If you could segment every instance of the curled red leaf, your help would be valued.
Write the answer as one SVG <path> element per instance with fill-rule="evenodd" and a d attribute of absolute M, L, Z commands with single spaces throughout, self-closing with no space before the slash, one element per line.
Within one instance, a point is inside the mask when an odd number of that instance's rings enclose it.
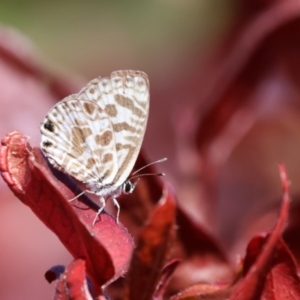
<path fill-rule="evenodd" d="M 19 199 L 25 204 L 29 206 L 32 210 L 45 225 L 55 233 L 74 258 L 84 258 L 86 261 L 87 271 L 96 288 L 98 288 L 111 280 L 123 275 L 127 270 L 131 256 L 133 245 L 133 241 L 127 230 L 122 226 L 117 225 L 114 218 L 105 213 L 101 214 L 99 222 L 92 226 L 93 221 L 97 210 L 97 205 L 92 206 L 85 195 L 69 204 L 68 200 L 74 198 L 78 193 L 74 187 L 74 192 L 61 181 L 66 179 L 67 175 L 60 181 L 53 175 L 41 154 L 40 150 L 36 148 L 32 149 L 27 141 L 27 137 L 18 132 L 12 132 L 5 137 L 2 141 L 0 156 L 0 168 L 2 176 L 10 188 Z"/>
<path fill-rule="evenodd" d="M 161 271 L 159 281 L 156 288 L 156 291 L 154 292 L 153 299 L 158 300 L 163 299 L 163 296 L 167 288 L 167 284 L 169 283 L 170 279 L 176 268 L 180 262 L 180 260 L 176 259 L 174 259 L 165 265 Z"/>

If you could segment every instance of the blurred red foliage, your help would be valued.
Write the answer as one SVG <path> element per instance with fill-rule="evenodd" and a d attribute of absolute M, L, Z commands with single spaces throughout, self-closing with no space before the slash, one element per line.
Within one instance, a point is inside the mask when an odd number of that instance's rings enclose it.
<path fill-rule="evenodd" d="M 116 224 L 114 218 L 105 212 L 101 214 L 101 220 L 91 227 L 97 206 L 84 195 L 71 204 L 67 202 L 78 193 L 78 186 L 66 175 L 51 169 L 37 148 L 31 148 L 26 137 L 22 133 L 14 131 L 2 139 L 0 166 L 2 177 L 16 196 L 33 211 L 44 224 L 57 235 L 74 259 L 58 279 L 55 299 L 64 299 L 71 295 L 71 299 L 90 299 L 91 295 L 104 300 L 107 294 L 113 299 L 258 299 L 300 299 L 299 278 L 299 243 L 297 237 L 299 229 L 299 204 L 293 204 L 290 213 L 289 183 L 284 166 L 280 164 L 280 171 L 283 193 L 280 213 L 274 228 L 263 234 L 259 231 L 248 243 L 245 255 L 237 265 L 229 259 L 231 249 L 223 249 L 212 231 L 196 222 L 176 200 L 176 192 L 157 178 L 152 177 L 142 178 L 135 192 L 122 201 L 121 225 Z M 190 136 L 196 148 L 194 170 L 197 174 L 194 186 L 202 185 L 204 198 L 211 211 L 215 209 L 217 175 L 221 167 L 260 117 L 264 115 L 278 114 L 288 106 L 295 110 L 299 110 L 300 4 L 296 0 L 283 1 L 243 1 L 236 21 L 212 57 L 211 62 L 201 75 L 196 64 L 194 73 L 190 72 L 185 81 L 180 80 L 174 92 L 191 91 L 198 101 L 198 107 L 193 116 L 178 133 L 179 138 Z M 0 59 L 21 78 L 28 76 L 35 79 L 37 84 L 48 82 L 47 88 L 55 98 L 61 98 L 73 92 L 76 85 L 65 79 L 56 77 L 23 54 L 9 47 L 3 38 L 0 42 Z M 147 160 L 142 151 L 134 169 L 145 165 Z M 89 291 L 85 272 L 93 284 L 93 288 Z M 181 154 L 189 159 L 191 154 L 185 149 Z M 257 225 L 262 215 L 252 223 Z M 273 207 L 268 212 L 278 210 Z"/>

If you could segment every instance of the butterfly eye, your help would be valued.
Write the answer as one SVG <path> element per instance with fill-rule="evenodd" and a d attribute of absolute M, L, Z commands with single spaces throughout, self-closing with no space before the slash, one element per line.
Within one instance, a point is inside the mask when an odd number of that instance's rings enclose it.
<path fill-rule="evenodd" d="M 124 193 L 127 194 L 133 193 L 132 192 L 134 188 L 136 186 L 134 185 L 128 180 L 126 181 L 125 181 L 122 188 Z"/>

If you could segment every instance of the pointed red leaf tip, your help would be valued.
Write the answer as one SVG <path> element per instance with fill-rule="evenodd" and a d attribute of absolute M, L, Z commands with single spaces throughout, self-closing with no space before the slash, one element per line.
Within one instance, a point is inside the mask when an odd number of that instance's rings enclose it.
<path fill-rule="evenodd" d="M 244 264 L 244 278 L 238 284 L 230 298 L 231 300 L 274 299 L 300 299 L 299 279 L 297 273 L 296 264 L 292 255 L 282 239 L 282 232 L 287 221 L 290 202 L 289 193 L 289 183 L 284 164 L 279 164 L 279 168 L 283 191 L 282 204 L 279 216 L 277 222 L 273 231 L 265 236 L 258 236 L 253 239 L 248 246 Z M 292 288 L 290 297 L 277 298 L 275 291 L 283 290 L 288 291 Z M 288 285 L 279 287 L 283 282 Z M 274 284 L 278 285 L 274 289 Z"/>
<path fill-rule="evenodd" d="M 162 197 L 155 207 L 146 225 L 141 229 L 136 248 L 133 255 L 129 271 L 127 276 L 128 280 L 126 288 L 125 299 L 135 300 L 136 299 L 153 299 L 153 295 L 161 277 L 160 271 L 161 271 L 165 262 L 171 242 L 174 236 L 174 227 L 176 207 L 174 197 L 170 188 L 166 187 L 164 190 Z"/>
<path fill-rule="evenodd" d="M 153 299 L 157 300 L 164 299 L 164 294 L 167 288 L 168 282 L 169 284 L 170 279 L 176 268 L 180 262 L 180 260 L 176 259 L 174 259 L 166 264 L 161 271 L 159 281 L 156 287 L 156 291 L 154 292 Z"/>
<path fill-rule="evenodd" d="M 68 266 L 65 271 L 60 277 L 57 284 L 54 299 L 57 300 L 92 300 L 93 298 L 90 293 L 87 282 L 85 274 L 86 274 L 85 267 L 85 261 L 81 259 L 77 259 Z"/>
<path fill-rule="evenodd" d="M 96 212 L 83 202 L 86 197 L 81 197 L 71 203 L 67 200 L 74 198 L 77 194 L 73 193 L 63 182 L 54 177 L 40 151 L 38 148 L 31 149 L 30 145 L 27 143 L 28 138 L 18 132 L 13 132 L 3 138 L 0 153 L 0 170 L 3 178 L 14 193 L 25 205 L 29 206 L 32 210 L 45 225 L 55 233 L 74 258 L 84 258 L 86 261 L 87 271 L 96 289 L 108 282 L 121 276 L 127 271 L 133 248 L 133 241 L 127 230 L 122 226 L 117 225 L 115 219 L 103 212 L 93 228 L 92 225 Z"/>

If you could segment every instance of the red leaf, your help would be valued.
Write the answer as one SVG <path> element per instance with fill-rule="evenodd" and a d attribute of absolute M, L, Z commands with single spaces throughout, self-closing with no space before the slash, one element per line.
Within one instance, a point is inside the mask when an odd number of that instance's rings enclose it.
<path fill-rule="evenodd" d="M 88 286 L 85 275 L 85 260 L 77 259 L 68 266 L 65 271 L 61 276 L 57 284 L 56 289 L 54 300 L 92 300 L 92 297 L 88 289 Z"/>
<path fill-rule="evenodd" d="M 151 299 L 159 281 L 160 277 L 160 272 L 166 259 L 170 244 L 174 234 L 174 226 L 176 206 L 173 195 L 170 189 L 166 188 L 163 196 L 152 213 L 145 227 L 141 230 L 137 246 L 132 258 L 130 269 L 128 275 L 128 282 L 125 299 L 135 300 L 136 299 Z"/>
<path fill-rule="evenodd" d="M 163 299 L 163 296 L 167 288 L 167 284 L 169 283 L 170 278 L 174 272 L 176 268 L 180 262 L 180 260 L 176 259 L 174 260 L 173 260 L 164 266 L 160 273 L 160 278 L 156 288 L 156 290 L 153 296 L 153 299 L 158 300 Z"/>
<path fill-rule="evenodd" d="M 278 243 L 265 272 L 265 279 L 258 283 L 256 287 L 257 292 L 256 297 L 260 295 L 260 299 L 270 299 L 274 300 L 278 299 L 300 299 L 300 281 L 297 272 L 296 262 L 287 246 L 282 239 L 279 239 Z M 269 235 L 265 236 L 258 236 L 252 239 L 248 246 L 245 261 L 245 270 L 248 271 L 255 262 L 257 258 L 263 250 L 268 239 Z"/>
<path fill-rule="evenodd" d="M 90 203 L 86 204 L 87 196 L 81 197 L 71 203 L 67 202 L 76 195 L 67 186 L 53 176 L 43 158 L 39 149 L 31 149 L 27 142 L 27 138 L 18 132 L 12 132 L 3 139 L 0 155 L 0 168 L 2 176 L 16 196 L 25 204 L 28 205 L 44 224 L 54 232 L 72 255 L 76 258 L 83 258 L 86 260 L 87 270 L 94 284 L 96 289 L 109 281 L 122 275 L 126 272 L 131 256 L 133 246 L 133 242 L 131 237 L 125 228 L 116 224 L 115 219 L 105 213 L 101 214 L 101 218 L 93 228 L 92 223 L 95 217 L 95 210 L 90 208 Z"/>
<path fill-rule="evenodd" d="M 271 300 L 292 299 L 300 299 L 300 280 L 298 275 L 297 268 L 295 261 L 290 251 L 282 239 L 276 249 L 276 251 L 272 263 L 272 267 L 267 276 L 264 288 L 261 299 L 266 300 L 273 299 Z"/>
<path fill-rule="evenodd" d="M 230 292 L 230 288 L 228 288 L 227 284 L 225 288 L 224 289 L 224 285 L 217 285 L 219 284 L 212 285 L 203 283 L 192 286 L 185 290 L 170 298 L 170 300 L 189 300 L 193 299 L 218 300 L 227 300 Z"/>
<path fill-rule="evenodd" d="M 289 184 L 284 166 L 279 164 L 280 173 L 283 189 L 283 197 L 281 209 L 277 223 L 273 231 L 262 242 L 261 237 L 257 238 L 250 242 L 245 260 L 245 267 L 246 275 L 238 284 L 230 299 L 233 300 L 259 299 L 260 296 L 264 287 L 266 277 L 269 276 L 272 269 L 276 264 L 276 256 L 280 250 L 280 242 L 282 245 L 282 240 L 281 236 L 288 217 L 288 212 L 290 203 L 289 194 Z M 289 260 L 293 260 L 291 257 Z"/>

